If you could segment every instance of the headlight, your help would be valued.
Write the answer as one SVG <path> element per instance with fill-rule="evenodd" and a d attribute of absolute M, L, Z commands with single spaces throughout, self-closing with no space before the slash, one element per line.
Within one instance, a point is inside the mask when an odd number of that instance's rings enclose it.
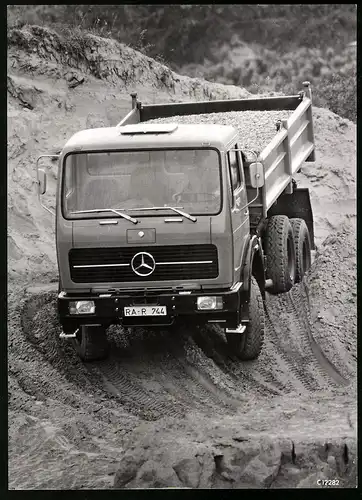
<path fill-rule="evenodd" d="M 201 297 L 197 297 L 197 309 L 200 310 L 218 310 L 223 309 L 223 301 L 222 297 L 216 296 L 205 296 Z"/>
<path fill-rule="evenodd" d="M 95 311 L 95 305 L 94 301 L 71 301 L 73 302 L 69 302 L 69 310 L 70 314 L 93 314 Z"/>

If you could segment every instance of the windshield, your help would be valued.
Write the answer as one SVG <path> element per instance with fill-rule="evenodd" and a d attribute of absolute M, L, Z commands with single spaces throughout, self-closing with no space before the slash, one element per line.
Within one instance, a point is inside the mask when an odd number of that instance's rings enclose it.
<path fill-rule="evenodd" d="M 74 212 L 98 209 L 119 209 L 124 211 L 139 208 L 171 206 L 183 209 L 186 213 L 199 215 L 219 213 L 221 207 L 220 188 L 220 168 L 218 151 L 202 149 L 198 150 L 171 150 L 82 153 L 70 154 L 66 157 L 62 191 L 63 213 L 66 218 L 82 218 L 91 216 L 86 214 L 74 214 Z M 92 213 L 91 217 L 115 217 L 115 212 Z M 142 216 L 156 214 L 152 212 L 142 212 Z M 136 212 L 132 210 L 131 215 L 135 216 Z"/>

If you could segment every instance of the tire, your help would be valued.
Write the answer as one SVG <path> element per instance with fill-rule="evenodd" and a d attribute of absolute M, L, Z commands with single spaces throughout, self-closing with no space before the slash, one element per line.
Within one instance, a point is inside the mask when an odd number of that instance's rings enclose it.
<path fill-rule="evenodd" d="M 109 346 L 106 334 L 106 328 L 99 326 L 80 326 L 76 338 L 71 341 L 79 357 L 85 362 L 99 360 L 107 358 L 109 353 Z"/>
<path fill-rule="evenodd" d="M 296 262 L 294 240 L 293 229 L 287 216 L 280 215 L 270 217 L 268 223 L 265 236 L 266 270 L 266 278 L 273 280 L 273 286 L 267 289 L 270 293 L 275 294 L 284 293 L 290 290 L 295 283 L 296 267 Z"/>
<path fill-rule="evenodd" d="M 293 230 L 295 251 L 296 259 L 296 275 L 295 282 L 297 283 L 301 282 L 305 274 L 309 269 L 311 265 L 311 243 L 309 231 L 307 226 L 304 220 L 300 218 L 289 219 Z"/>
<path fill-rule="evenodd" d="M 261 352 L 264 340 L 265 328 L 265 317 L 263 299 L 259 286 L 255 278 L 251 278 L 250 302 L 249 306 L 250 310 L 249 322 L 246 327 L 245 331 L 241 334 L 225 334 L 231 354 L 242 360 L 253 360 L 257 358 Z"/>

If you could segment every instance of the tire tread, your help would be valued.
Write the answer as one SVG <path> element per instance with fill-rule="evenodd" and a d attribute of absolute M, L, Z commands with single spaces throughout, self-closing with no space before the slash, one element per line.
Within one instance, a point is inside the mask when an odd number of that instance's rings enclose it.
<path fill-rule="evenodd" d="M 250 295 L 250 321 L 243 334 L 227 334 L 226 336 L 228 344 L 233 355 L 234 355 L 241 360 L 253 360 L 258 357 L 263 347 L 265 331 L 265 319 L 263 298 L 258 284 L 255 278 L 252 276 L 250 286 L 251 286 Z M 240 336 L 245 336 L 244 341 Z"/>
<path fill-rule="evenodd" d="M 273 283 L 273 287 L 269 291 L 274 294 L 287 292 L 291 289 L 294 283 L 289 277 L 288 270 L 287 240 L 289 236 L 293 241 L 293 231 L 287 216 L 281 215 L 273 216 L 269 219 L 265 236 L 266 264 L 266 277 L 272 279 Z"/>
<path fill-rule="evenodd" d="M 106 334 L 105 328 L 101 327 L 89 327 L 83 326 L 83 331 L 81 331 L 81 336 L 80 343 L 78 340 L 74 341 L 74 346 L 77 353 L 80 358 L 85 362 L 90 361 L 101 360 L 107 358 L 109 353 L 109 346 Z"/>
<path fill-rule="evenodd" d="M 307 238 L 308 240 L 309 256 L 309 262 L 311 262 L 310 250 L 311 246 L 309 231 L 304 219 L 298 218 L 291 218 L 290 221 L 292 227 L 296 258 L 296 277 L 295 282 L 297 283 L 301 282 L 305 273 L 309 269 L 303 269 L 303 247 L 304 239 Z"/>

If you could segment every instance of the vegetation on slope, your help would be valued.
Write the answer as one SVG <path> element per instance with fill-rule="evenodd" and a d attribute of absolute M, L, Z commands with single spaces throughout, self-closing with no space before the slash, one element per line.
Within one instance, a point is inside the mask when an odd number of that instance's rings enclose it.
<path fill-rule="evenodd" d="M 118 40 L 165 64 L 179 73 L 206 78 L 211 81 L 241 86 L 254 93 L 269 91 L 294 92 L 300 88 L 302 81 L 307 79 L 312 82 L 316 106 L 326 107 L 346 118 L 356 121 L 356 50 L 346 46 L 356 40 L 357 17 L 355 4 L 305 4 L 285 5 L 281 4 L 263 5 L 257 4 L 249 5 L 217 4 L 213 5 L 33 5 L 29 6 L 15 5 L 8 6 L 8 26 L 20 27 L 26 24 L 46 25 L 66 34 L 73 33 L 73 39 L 80 45 L 84 31 Z"/>
<path fill-rule="evenodd" d="M 230 41 L 233 34 L 238 34 L 244 42 L 258 44 L 282 54 L 303 47 L 327 49 L 331 45 L 337 50 L 356 39 L 356 8 L 354 4 L 266 5 L 223 5 L 58 5 L 8 6 L 8 21 L 10 25 L 27 23 L 32 24 L 58 24 L 81 27 L 85 29 L 95 29 L 133 47 L 137 45 L 146 47 L 149 56 L 154 58 L 161 53 L 172 64 L 180 65 L 187 62 L 202 63 L 205 57 L 210 57 L 212 53 L 212 46 L 216 36 L 218 45 Z"/>

